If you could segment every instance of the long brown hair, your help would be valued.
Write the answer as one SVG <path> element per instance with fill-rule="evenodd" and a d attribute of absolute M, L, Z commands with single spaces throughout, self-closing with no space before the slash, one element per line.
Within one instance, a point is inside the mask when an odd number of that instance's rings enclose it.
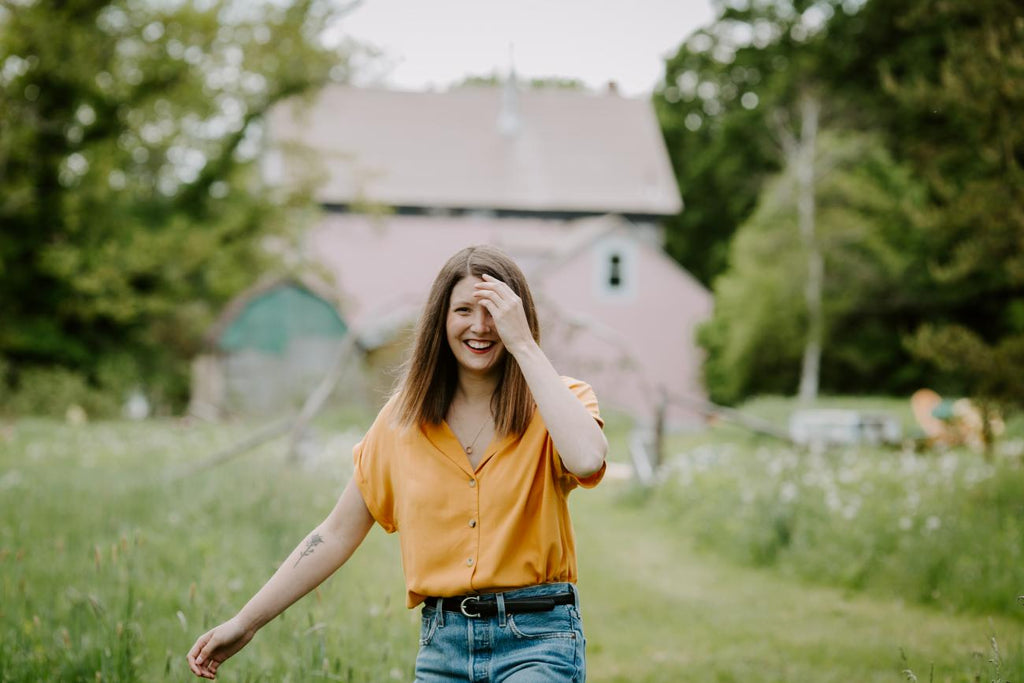
<path fill-rule="evenodd" d="M 458 366 L 447 340 L 446 323 L 451 294 L 457 283 L 467 276 L 481 277 L 486 274 L 506 283 L 521 299 L 532 336 L 539 344 L 540 330 L 534 302 L 525 277 L 518 265 L 504 252 L 494 246 L 478 245 L 462 249 L 448 260 L 436 277 L 416 329 L 412 353 L 406 364 L 398 389 L 397 422 L 404 427 L 425 423 L 438 424 L 444 420 L 455 393 L 458 381 Z M 494 416 L 496 432 L 504 436 L 524 434 L 533 413 L 534 400 L 517 362 L 506 349 L 501 362 L 501 374 L 491 398 L 491 411 Z"/>

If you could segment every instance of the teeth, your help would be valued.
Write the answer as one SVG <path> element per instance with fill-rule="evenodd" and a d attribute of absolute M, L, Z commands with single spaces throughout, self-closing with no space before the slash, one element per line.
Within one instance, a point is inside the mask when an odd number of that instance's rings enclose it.
<path fill-rule="evenodd" d="M 481 350 L 488 348 L 493 345 L 493 342 L 480 341 L 472 340 L 467 340 L 467 345 L 474 349 Z"/>

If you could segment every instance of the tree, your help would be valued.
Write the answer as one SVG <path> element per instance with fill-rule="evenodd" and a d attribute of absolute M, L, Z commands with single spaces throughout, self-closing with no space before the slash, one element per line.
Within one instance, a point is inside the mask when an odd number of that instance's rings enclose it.
<path fill-rule="evenodd" d="M 219 304 L 251 281 L 253 271 L 273 258 L 260 246 L 263 236 L 287 229 L 286 213 L 261 190 L 256 165 L 262 115 L 276 102 L 347 75 L 346 48 L 324 46 L 319 36 L 340 13 L 326 0 L 283 2 L 136 3 L 125 0 L 75 0 L 27 3 L 4 0 L 0 7 L 0 189 L 0 319 L 0 360 L 5 360 L 10 376 L 1 379 L 16 385 L 31 369 L 58 366 L 80 374 L 90 383 L 119 391 L 147 376 L 151 397 L 171 407 L 185 399 L 186 362 Z"/>
<path fill-rule="evenodd" d="M 1024 405 L 1020 386 L 1006 378 L 1024 376 L 1024 252 L 1024 131 L 1019 124 L 1024 111 L 1024 7 L 1010 0 L 965 1 L 953 0 L 939 4 L 905 0 L 900 21 L 908 31 L 933 31 L 942 37 L 940 57 L 933 68 L 897 73 L 885 63 L 882 73 L 884 85 L 906 116 L 929 122 L 899 144 L 927 180 L 933 205 L 927 224 L 931 246 L 926 263 L 935 288 L 930 324 L 921 328 L 910 346 L 921 355 L 932 360 L 965 391 L 986 400 Z"/>
<path fill-rule="evenodd" d="M 1018 351 L 1024 343 L 1024 130 L 1016 123 L 1024 112 L 1024 7 L 1011 0 L 792 2 L 788 0 L 738 0 L 720 4 L 716 22 L 690 39 L 667 65 L 665 82 L 656 99 L 687 208 L 669 230 L 669 251 L 695 272 L 730 268 L 715 292 L 720 305 L 737 287 L 740 240 L 726 253 L 731 233 L 764 202 L 763 184 L 787 158 L 771 148 L 773 111 L 801 120 L 792 104 L 808 91 L 820 98 L 822 130 L 869 131 L 873 144 L 887 150 L 914 201 L 893 205 L 891 193 L 883 193 L 869 212 L 881 211 L 874 223 L 901 227 L 876 235 L 875 242 L 890 245 L 866 261 L 900 266 L 881 280 L 849 280 L 877 296 L 872 306 L 861 302 L 826 318 L 826 337 L 834 348 L 822 347 L 821 383 L 832 391 L 864 387 L 904 392 L 926 383 L 948 393 L 968 393 L 985 401 L 1024 404 L 1019 386 L 1006 378 L 1023 374 Z M 850 297 L 827 283 L 846 282 L 850 260 L 830 258 L 826 249 L 824 309 L 829 309 L 828 297 Z M 711 349 L 737 348 L 726 327 L 712 325 L 704 335 Z M 732 381 L 738 392 L 764 389 L 766 379 Z M 750 85 L 751 68 L 759 74 L 774 65 L 770 77 Z M 745 114 L 734 102 L 744 98 L 756 107 Z M 709 363 L 709 382 L 726 367 Z M 746 38 L 739 49 L 731 49 L 730 36 Z M 874 383 L 865 382 L 863 372 L 880 373 Z M 746 292 L 756 298 L 762 293 L 748 283 Z M 769 367 L 755 357 L 750 363 L 762 369 Z M 768 337 L 791 339 L 771 329 Z M 875 266 L 863 272 L 879 276 Z M 751 345 L 754 356 L 765 349 Z"/>
<path fill-rule="evenodd" d="M 819 119 L 822 106 L 817 96 L 804 92 L 797 105 L 800 116 L 800 135 L 795 135 L 783 120 L 778 123 L 777 130 L 785 155 L 786 165 L 795 178 L 794 196 L 798 230 L 806 261 L 804 273 L 804 298 L 807 322 L 798 394 L 801 403 L 811 403 L 817 399 L 820 377 L 820 368 L 824 334 L 823 290 L 825 275 L 823 254 L 816 228 L 816 177 L 820 175 L 820 166 L 817 162 Z"/>
<path fill-rule="evenodd" d="M 799 121 L 798 103 L 803 95 L 818 90 L 817 70 L 822 60 L 831 57 L 835 46 L 824 42 L 824 27 L 847 3 L 836 0 L 717 0 L 715 21 L 690 36 L 666 62 L 664 79 L 654 94 L 654 102 L 686 208 L 667 223 L 666 248 L 670 255 L 708 286 L 726 268 L 729 243 L 737 227 L 753 213 L 764 179 L 780 170 L 784 161 L 770 123 L 778 110 L 793 112 L 792 118 Z"/>
<path fill-rule="evenodd" d="M 823 303 L 824 259 L 816 237 L 815 178 L 818 174 L 816 133 L 822 121 L 843 120 L 844 109 L 834 105 L 818 71 L 835 47 L 823 41 L 822 36 L 839 3 L 820 1 L 762 0 L 758 2 L 720 3 L 717 22 L 690 39 L 666 65 L 666 84 L 657 99 L 670 148 L 677 150 L 674 159 L 687 209 L 669 228 L 668 250 L 706 282 L 727 266 L 725 250 L 737 225 L 747 218 L 767 176 L 785 164 L 798 180 L 797 223 L 807 264 L 798 271 L 804 274 L 803 299 L 806 309 L 799 395 L 804 403 L 817 398 L 824 338 Z M 679 129 L 679 118 L 691 133 L 707 128 L 708 132 L 695 137 Z M 680 102 L 701 100 L 698 109 Z"/>
<path fill-rule="evenodd" d="M 923 190 L 906 168 L 896 163 L 878 138 L 858 132 L 826 129 L 819 131 L 812 191 L 815 231 L 814 240 L 808 241 L 798 228 L 801 213 L 809 210 L 801 201 L 807 161 L 792 156 L 782 172 L 768 179 L 753 216 L 741 226 L 732 243 L 729 268 L 715 283 L 716 303 L 713 317 L 700 332 L 701 344 L 709 351 L 704 371 L 712 399 L 730 404 L 754 393 L 790 393 L 799 386 L 809 313 L 805 293 L 808 269 L 820 268 L 820 335 L 824 384 L 834 391 L 880 391 L 907 380 L 907 372 L 922 372 L 901 347 L 901 337 L 910 331 L 899 322 L 903 308 L 915 295 L 900 290 L 901 283 L 909 281 L 924 237 L 912 218 L 923 201 Z"/>

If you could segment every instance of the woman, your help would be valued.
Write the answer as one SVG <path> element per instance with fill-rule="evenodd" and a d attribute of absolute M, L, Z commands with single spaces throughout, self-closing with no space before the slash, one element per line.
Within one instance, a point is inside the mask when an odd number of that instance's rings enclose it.
<path fill-rule="evenodd" d="M 576 582 L 575 542 L 566 504 L 569 491 L 578 485 L 595 486 L 603 476 L 607 446 L 595 396 L 587 384 L 558 375 L 539 346 L 539 327 L 532 297 L 522 271 L 502 251 L 485 245 L 463 249 L 447 261 L 435 280 L 418 326 L 413 351 L 401 384 L 354 451 L 355 473 L 328 517 L 303 540 L 260 591 L 234 617 L 201 636 L 188 653 L 189 667 L 196 676 L 213 679 L 221 663 L 248 644 L 255 632 L 345 564 L 376 520 L 387 532 L 399 531 L 409 608 L 422 604 L 421 646 L 416 662 L 417 682 L 460 680 L 517 683 L 585 680 L 584 644 Z"/>

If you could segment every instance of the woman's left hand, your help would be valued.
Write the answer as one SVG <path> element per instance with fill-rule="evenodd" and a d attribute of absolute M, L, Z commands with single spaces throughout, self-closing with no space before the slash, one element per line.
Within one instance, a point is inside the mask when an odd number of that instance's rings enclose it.
<path fill-rule="evenodd" d="M 476 283 L 474 295 L 481 304 L 490 314 L 503 345 L 513 354 L 524 345 L 534 342 L 521 299 L 507 284 L 485 273 L 482 277 L 483 282 Z"/>

